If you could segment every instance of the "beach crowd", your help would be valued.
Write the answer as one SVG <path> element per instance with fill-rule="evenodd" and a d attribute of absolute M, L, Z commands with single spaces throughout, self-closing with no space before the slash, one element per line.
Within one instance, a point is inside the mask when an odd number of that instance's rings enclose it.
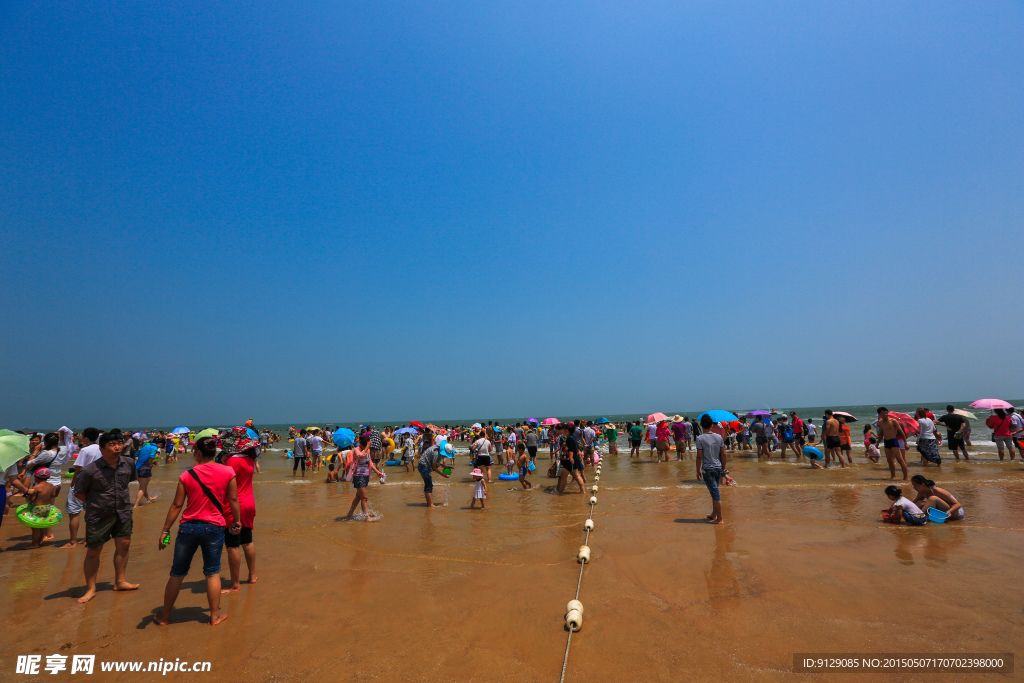
<path fill-rule="evenodd" d="M 156 543 L 161 551 L 171 546 L 171 529 L 178 521 L 162 609 L 153 622 L 165 626 L 196 553 L 200 552 L 213 625 L 227 617 L 219 611 L 220 595 L 257 581 L 254 535 L 256 505 L 252 481 L 260 474 L 260 461 L 280 442 L 289 445 L 282 457 L 292 460 L 291 477 L 324 471 L 327 485 L 350 481 L 354 495 L 346 519 L 376 522 L 367 494 L 372 476 L 386 483 L 385 465 L 416 469 L 422 480 L 426 507 L 435 507 L 434 477 L 450 480 L 458 459 L 464 458 L 474 485 L 470 509 L 486 509 L 486 498 L 496 479 L 517 482 L 522 492 L 535 488 L 539 469 L 556 482 L 547 489 L 553 493 L 584 493 L 590 471 L 604 458 L 620 457 L 620 441 L 630 458 L 662 462 L 693 459 L 695 476 L 708 488 L 712 506 L 707 522 L 724 524 L 720 486 L 732 485 L 727 463 L 738 457 L 761 460 L 793 457 L 815 471 L 852 466 L 855 441 L 850 425 L 859 419 L 848 413 L 826 410 L 816 425 L 814 418 L 756 410 L 741 416 L 715 410 L 693 417 L 655 413 L 645 419 L 617 423 L 607 419 L 562 421 L 553 418 L 501 424 L 491 421 L 466 427 L 413 422 L 399 426 L 362 425 L 356 430 L 327 426 L 289 429 L 287 435 L 253 427 L 251 420 L 237 427 L 193 432 L 182 426 L 173 432 L 86 428 L 77 433 L 65 426 L 54 432 L 4 432 L 0 440 L 22 440 L 24 451 L 5 471 L 0 501 L 5 518 L 13 517 L 31 529 L 31 542 L 22 547 L 35 551 L 45 544 L 71 549 L 85 542 L 83 604 L 94 598 L 103 548 L 113 542 L 114 591 L 132 591 L 140 587 L 126 578 L 135 511 L 158 500 L 148 489 L 154 468 L 190 453 L 191 465 L 180 474 Z M 922 525 L 929 521 L 963 521 L 966 512 L 953 494 L 922 474 L 908 478 L 908 442 L 912 438 L 922 466 L 940 469 L 942 445 L 957 460 L 970 460 L 972 414 L 949 405 L 938 417 L 923 406 L 910 415 L 878 407 L 876 421 L 861 428 L 856 447 L 868 462 L 879 465 L 884 457 L 891 479 L 910 483 L 912 499 L 895 483 L 884 489 L 889 504 L 882 514 L 883 522 Z M 986 421 L 1001 459 L 1024 455 L 1024 418 L 1008 405 L 994 409 Z M 228 556 L 228 585 L 221 580 L 223 548 Z M 67 541 L 57 546 L 57 533 L 66 518 Z M 242 559 L 248 568 L 245 581 L 240 580 Z M 448 488 L 442 504 L 446 505 L 452 494 Z"/>

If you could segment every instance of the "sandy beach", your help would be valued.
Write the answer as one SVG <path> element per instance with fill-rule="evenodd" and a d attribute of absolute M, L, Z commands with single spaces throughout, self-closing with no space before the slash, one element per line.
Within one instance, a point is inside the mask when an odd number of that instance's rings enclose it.
<path fill-rule="evenodd" d="M 382 516 L 376 524 L 340 520 L 351 499 L 350 484 L 324 484 L 322 475 L 295 481 L 280 451 L 270 451 L 256 483 L 258 583 L 226 596 L 221 606 L 230 618 L 211 629 L 200 565 L 194 562 L 168 628 L 154 625 L 172 553 L 157 550 L 157 535 L 178 474 L 190 459 L 156 468 L 151 488 L 161 499 L 136 511 L 128 578 L 143 585 L 134 593 L 114 593 L 109 549 L 105 550 L 100 571 L 100 594 L 81 606 L 83 549 L 18 550 L 28 544 L 27 530 L 8 515 L 0 532 L 0 573 L 12 630 L 2 646 L 5 672 L 12 672 L 17 654 L 94 654 L 102 661 L 209 660 L 213 680 L 558 680 L 565 649 L 564 608 L 573 596 L 580 568 L 575 560 L 589 508 L 580 494 L 553 495 L 546 477 L 533 492 L 519 491 L 516 482 L 494 482 L 486 510 L 468 510 L 473 485 L 460 455 L 447 507 L 425 510 L 418 474 L 391 467 L 387 485 L 370 485 L 370 506 Z M 692 460 L 658 464 L 621 455 L 605 458 L 590 544 L 594 558 L 584 571 L 580 593 L 586 623 L 573 638 L 565 680 L 789 679 L 797 652 L 947 653 L 1020 651 L 1024 640 L 1023 591 L 1016 576 L 1024 549 L 1024 465 L 980 454 L 969 463 L 947 463 L 926 473 L 958 496 L 967 511 L 966 521 L 912 528 L 880 524 L 888 472 L 858 456 L 851 470 L 810 471 L 805 464 L 738 457 L 728 465 L 738 485 L 723 490 L 728 524 L 714 528 L 702 522 L 709 507 L 706 489 L 694 479 Z M 58 545 L 66 541 L 66 524 L 56 528 Z M 443 483 L 434 489 L 440 503 L 446 499 Z M 106 674 L 110 679 L 130 679 L 140 674 Z"/>

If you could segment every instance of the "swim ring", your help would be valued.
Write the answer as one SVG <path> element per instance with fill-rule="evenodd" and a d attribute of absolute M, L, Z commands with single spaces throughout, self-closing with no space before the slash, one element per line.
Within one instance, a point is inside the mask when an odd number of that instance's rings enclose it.
<path fill-rule="evenodd" d="M 498 476 L 500 480 L 519 480 L 519 475 L 517 474 L 500 473 Z"/>
<path fill-rule="evenodd" d="M 824 458 L 824 454 L 818 449 L 814 447 L 810 446 L 804 446 L 803 451 L 804 455 L 809 458 L 815 460 L 819 460 Z"/>
<path fill-rule="evenodd" d="M 401 464 L 401 461 L 397 460 L 389 460 L 385 461 L 385 465 L 393 466 Z"/>
<path fill-rule="evenodd" d="M 40 529 L 52 527 L 60 523 L 63 518 L 63 514 L 57 506 L 51 505 L 37 507 L 48 507 L 50 512 L 45 516 L 41 516 L 34 514 L 35 507 L 27 502 L 16 509 L 16 516 L 19 522 L 27 526 Z"/>

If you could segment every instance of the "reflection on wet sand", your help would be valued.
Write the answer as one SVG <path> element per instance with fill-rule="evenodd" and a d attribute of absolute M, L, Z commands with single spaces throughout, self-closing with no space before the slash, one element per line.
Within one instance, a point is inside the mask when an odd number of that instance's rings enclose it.
<path fill-rule="evenodd" d="M 84 549 L 0 552 L 0 579 L 10 621 L 18 625 L 3 645 L 4 654 L 57 651 L 136 660 L 183 657 L 210 660 L 223 677 L 291 680 L 552 680 L 560 669 L 564 646 L 562 615 L 580 572 L 574 559 L 587 510 L 583 496 L 548 494 L 550 479 L 526 493 L 513 482 L 494 482 L 484 511 L 462 509 L 472 496 L 465 463 L 459 463 L 448 508 L 424 509 L 420 476 L 390 467 L 387 485 L 371 484 L 370 503 L 383 517 L 377 524 L 338 520 L 352 499 L 351 484 L 324 484 L 321 477 L 293 483 L 284 465 L 268 457 L 256 484 L 259 582 L 223 598 L 229 620 L 211 630 L 196 562 L 169 627 L 152 627 L 171 558 L 154 547 L 175 477 L 188 463 L 159 467 L 150 488 L 163 500 L 137 510 L 128 576 L 143 586 L 131 595 L 110 591 L 109 550 L 101 560 L 100 593 L 89 605 L 78 605 Z M 581 599 L 586 607 L 585 628 L 574 638 L 566 679 L 627 680 L 788 678 L 793 651 L 929 652 L 1019 650 L 1024 643 L 1023 592 L 1015 577 L 1024 548 L 1024 488 L 1018 463 L 929 468 L 927 474 L 965 503 L 967 520 L 913 529 L 880 524 L 888 472 L 859 462 L 849 470 L 813 471 L 791 460 L 762 463 L 739 457 L 729 463 L 736 486 L 722 488 L 727 525 L 711 527 L 701 521 L 710 509 L 706 488 L 693 478 L 693 462 L 642 463 L 606 457 L 591 544 L 594 562 L 586 567 Z M 0 530 L 0 547 L 17 546 L 24 532 L 9 516 Z M 444 636 L 436 649 L 408 645 L 433 634 Z M 957 623 L 961 628 L 934 628 L 934 623 Z"/>

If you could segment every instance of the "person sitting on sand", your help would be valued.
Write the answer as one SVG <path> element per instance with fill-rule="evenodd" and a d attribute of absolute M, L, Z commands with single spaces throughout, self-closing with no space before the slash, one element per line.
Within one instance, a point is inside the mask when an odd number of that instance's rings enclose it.
<path fill-rule="evenodd" d="M 485 509 L 485 502 L 487 491 L 487 486 L 483 479 L 483 473 L 478 467 L 471 472 L 471 475 L 475 482 L 474 494 L 470 509 L 474 509 L 478 499 L 481 504 L 481 509 Z"/>
<path fill-rule="evenodd" d="M 905 521 L 909 525 L 917 526 L 924 525 L 927 521 L 927 516 L 916 504 L 903 496 L 900 488 L 895 485 L 889 485 L 885 490 L 886 495 L 892 503 L 885 521 L 894 524 L 900 524 Z"/>
<path fill-rule="evenodd" d="M 365 520 L 369 522 L 376 521 L 376 518 L 370 516 L 367 495 L 367 489 L 369 481 L 369 474 L 371 470 L 379 476 L 383 475 L 372 460 L 372 452 L 370 448 L 371 437 L 365 433 L 359 437 L 359 446 L 352 451 L 352 459 L 348 468 L 352 473 L 352 482 L 355 489 L 355 494 L 349 510 L 345 518 L 352 519 L 354 511 L 357 505 L 361 506 Z"/>
<path fill-rule="evenodd" d="M 44 466 L 35 470 L 34 475 L 35 484 L 25 492 L 25 499 L 33 506 L 31 512 L 34 517 L 45 518 L 50 514 L 51 501 L 56 497 L 57 487 L 46 480 L 51 476 L 50 470 Z M 34 549 L 41 547 L 46 529 L 40 528 L 31 528 L 32 542 L 29 548 Z"/>
<path fill-rule="evenodd" d="M 724 441 L 720 435 L 712 431 L 713 422 L 711 416 L 704 414 L 701 419 L 702 434 L 696 438 L 696 475 L 699 480 L 703 480 L 711 496 L 713 508 L 712 513 L 706 516 L 709 522 L 713 524 L 724 524 L 724 520 L 719 489 L 719 483 L 724 475 L 724 469 L 727 457 L 725 452 Z"/>
<path fill-rule="evenodd" d="M 167 512 L 158 541 L 158 550 L 163 550 L 169 541 L 170 529 L 180 514 L 182 518 L 176 535 L 170 576 L 165 587 L 163 610 L 153 619 L 157 625 L 166 626 L 182 584 L 190 569 L 196 550 L 201 548 L 207 596 L 211 617 L 211 627 L 220 623 L 227 617 L 219 611 L 221 592 L 221 559 L 226 531 L 238 535 L 241 531 L 241 516 L 235 471 L 229 466 L 216 463 L 217 445 L 214 437 L 203 437 L 193 444 L 193 453 L 196 464 L 179 476 L 175 495 Z M 230 508 L 231 517 L 226 519 L 225 506 Z"/>
<path fill-rule="evenodd" d="M 964 508 L 950 492 L 935 485 L 935 482 L 920 475 L 914 475 L 911 479 L 911 483 L 917 494 L 914 501 L 926 513 L 929 508 L 933 507 L 949 514 L 949 521 L 965 519 Z"/>
<path fill-rule="evenodd" d="M 867 443 L 867 450 L 866 457 L 872 462 L 876 464 L 880 461 L 881 454 L 877 446 L 877 438 L 874 436 L 869 436 Z"/>

